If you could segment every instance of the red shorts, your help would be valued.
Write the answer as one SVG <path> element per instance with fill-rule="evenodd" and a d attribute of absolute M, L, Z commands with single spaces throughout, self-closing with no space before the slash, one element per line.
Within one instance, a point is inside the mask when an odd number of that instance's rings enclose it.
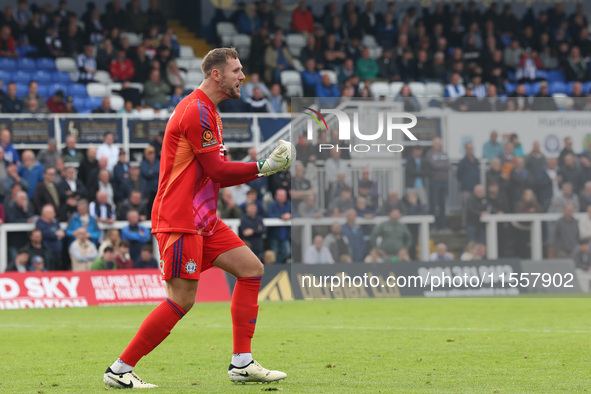
<path fill-rule="evenodd" d="M 219 221 L 216 226 L 214 233 L 209 236 L 202 236 L 194 234 L 180 233 L 156 233 L 155 236 L 158 242 L 160 254 L 160 266 L 162 274 L 162 279 L 165 280 L 175 277 L 196 280 L 200 278 L 200 273 L 212 267 L 212 264 L 219 255 L 227 251 L 244 245 L 244 242 L 223 222 Z"/>

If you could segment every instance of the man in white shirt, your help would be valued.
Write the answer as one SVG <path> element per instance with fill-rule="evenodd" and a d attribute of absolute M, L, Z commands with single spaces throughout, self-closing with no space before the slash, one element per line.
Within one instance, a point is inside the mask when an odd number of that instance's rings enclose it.
<path fill-rule="evenodd" d="M 119 147 L 114 144 L 115 137 L 113 131 L 105 133 L 103 142 L 98 148 L 96 157 L 99 159 L 104 156 L 108 158 L 107 170 L 112 173 L 114 167 L 117 163 L 119 159 Z"/>
<path fill-rule="evenodd" d="M 313 240 L 313 244 L 308 247 L 305 253 L 303 263 L 306 264 L 334 264 L 334 260 L 332 255 L 328 248 L 324 244 L 324 239 L 322 235 L 316 235 Z"/>

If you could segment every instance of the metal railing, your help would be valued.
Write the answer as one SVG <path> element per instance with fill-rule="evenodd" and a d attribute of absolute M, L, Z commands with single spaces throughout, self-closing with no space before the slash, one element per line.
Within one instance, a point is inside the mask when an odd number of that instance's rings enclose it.
<path fill-rule="evenodd" d="M 302 228 L 302 257 L 306 248 L 312 244 L 312 239 L 313 233 L 312 228 L 318 226 L 329 226 L 335 222 L 345 223 L 345 218 L 328 218 L 308 219 L 300 218 L 285 221 L 277 218 L 265 218 L 263 221 L 266 227 L 298 226 Z M 419 224 L 420 259 L 427 262 L 429 255 L 429 224 L 434 222 L 434 217 L 430 215 L 421 215 L 419 216 L 405 216 L 400 219 L 400 223 L 411 224 Z M 0 226 L 0 268 L 0 272 L 4 272 L 8 266 L 7 255 L 7 234 L 10 232 L 27 232 L 32 231 L 35 227 L 35 223 L 7 223 Z M 378 217 L 371 219 L 358 218 L 355 224 L 362 225 L 376 225 L 382 222 L 389 220 L 388 217 Z M 110 225 L 99 224 L 99 229 L 103 230 L 114 229 L 121 229 L 129 224 L 127 221 L 118 221 Z M 230 227 L 237 235 L 240 224 L 240 219 L 223 219 L 224 223 Z M 152 241 L 154 256 L 158 261 L 160 257 L 157 242 L 153 236 Z M 150 220 L 139 223 L 147 228 L 151 228 Z M 61 229 L 67 229 L 68 223 L 66 222 L 60 222 Z"/>

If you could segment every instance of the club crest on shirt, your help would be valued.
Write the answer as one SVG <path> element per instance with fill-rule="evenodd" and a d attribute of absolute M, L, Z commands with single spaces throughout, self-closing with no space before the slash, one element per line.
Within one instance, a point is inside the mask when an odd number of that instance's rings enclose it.
<path fill-rule="evenodd" d="M 192 274 L 196 272 L 197 266 L 194 260 L 195 259 L 190 259 L 185 265 L 185 270 L 188 274 Z"/>
<path fill-rule="evenodd" d="M 212 131 L 208 129 L 207 129 L 203 131 L 202 136 L 202 140 L 201 144 L 203 148 L 216 145 L 218 143 L 214 136 Z"/>

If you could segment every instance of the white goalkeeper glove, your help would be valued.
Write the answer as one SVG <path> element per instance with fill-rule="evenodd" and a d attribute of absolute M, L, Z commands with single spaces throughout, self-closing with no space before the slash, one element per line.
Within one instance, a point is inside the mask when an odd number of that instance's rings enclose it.
<path fill-rule="evenodd" d="M 259 176 L 268 176 L 274 174 L 287 168 L 296 160 L 296 151 L 294 146 L 289 141 L 280 140 L 278 145 L 273 151 L 267 159 L 261 160 L 258 161 Z"/>

